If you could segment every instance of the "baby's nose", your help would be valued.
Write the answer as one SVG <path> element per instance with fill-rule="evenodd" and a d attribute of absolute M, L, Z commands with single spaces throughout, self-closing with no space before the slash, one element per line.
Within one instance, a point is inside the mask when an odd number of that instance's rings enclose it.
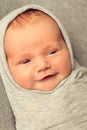
<path fill-rule="evenodd" d="M 44 58 L 39 58 L 37 61 L 38 63 L 36 67 L 36 71 L 38 72 L 43 71 L 50 68 L 50 63 Z"/>

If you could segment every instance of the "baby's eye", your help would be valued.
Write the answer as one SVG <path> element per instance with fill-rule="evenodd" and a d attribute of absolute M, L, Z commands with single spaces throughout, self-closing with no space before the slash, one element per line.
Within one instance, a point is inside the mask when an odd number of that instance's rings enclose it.
<path fill-rule="evenodd" d="M 26 59 L 22 61 L 22 64 L 26 64 L 30 62 L 30 59 Z"/>
<path fill-rule="evenodd" d="M 49 52 L 49 55 L 52 55 L 56 53 L 57 51 L 58 50 L 53 50 Z"/>

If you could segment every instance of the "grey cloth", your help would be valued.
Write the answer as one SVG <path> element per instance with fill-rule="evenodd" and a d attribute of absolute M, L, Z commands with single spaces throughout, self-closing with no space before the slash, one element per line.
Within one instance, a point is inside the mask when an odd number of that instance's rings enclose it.
<path fill-rule="evenodd" d="M 43 1 L 36 0 L 31 2 L 31 0 L 30 3 L 35 2 L 33 3 L 38 3 L 47 7 L 47 8 L 51 8 L 51 10 L 55 12 L 56 15 L 60 15 L 58 17 L 60 18 L 62 22 L 65 26 L 68 31 L 69 32 L 73 47 L 74 48 L 75 56 L 81 64 L 87 66 L 87 60 L 86 62 L 87 56 L 87 45 L 86 36 L 87 32 L 86 23 L 85 23 L 87 20 L 84 20 L 87 18 L 86 15 L 87 10 L 86 5 L 87 5 L 86 0 L 80 1 L 82 0 L 72 1 L 71 0 L 65 1 L 60 0 L 58 1 L 56 0 L 50 3 L 50 0 L 46 1 L 41 0 Z M 9 103 L 3 88 L 2 82 L 0 81 L 1 82 L 0 87 L 1 91 L 0 92 L 0 126 L 0 130 L 14 130 L 14 118 L 12 114 L 13 114 L 10 108 Z M 2 5 L 1 12 L 1 18 L 3 14 L 4 15 L 6 15 L 4 14 L 10 11 L 8 10 L 13 10 L 13 9 L 18 7 L 19 6 L 29 3 L 30 2 L 29 1 L 21 1 L 23 2 L 16 1 L 14 0 L 14 2 L 9 0 L 8 2 L 8 0 L 4 2 L 4 7 L 8 9 L 6 11 L 5 13 L 5 8 L 4 10 Z M 83 130 L 83 126 L 82 126 L 79 128 L 73 129 L 76 130 Z M 3 3 L 3 1 L 0 2 L 0 6 L 1 8 L 1 3 Z M 87 103 L 86 101 L 85 101 L 82 103 L 85 104 Z M 84 97 L 83 96 L 81 100 L 84 100 Z M 78 124 L 81 124 L 81 122 L 78 122 Z M 84 121 L 84 125 L 86 122 L 87 121 Z M 87 128 L 84 128 L 84 130 L 86 130 Z M 72 128 L 68 129 L 71 130 L 72 130 Z M 9 6 L 12 7 L 10 9 Z M 77 52 L 77 48 L 79 48 L 78 50 Z M 55 130 L 55 128 L 51 130 Z M 10 5 L 11 4 L 13 6 L 10 6 Z M 7 3 L 8 4 L 8 8 L 7 5 Z M 9 1 L 10 3 L 9 5 Z M 85 45 L 85 49 L 84 47 Z M 4 107 L 3 105 L 4 103 Z M 6 116 L 5 114 L 6 112 Z"/>
<path fill-rule="evenodd" d="M 0 78 L 0 130 L 15 130 L 15 122 L 12 110 L 11 109 L 9 102 L 4 89 L 1 79 L 1 76 Z"/>

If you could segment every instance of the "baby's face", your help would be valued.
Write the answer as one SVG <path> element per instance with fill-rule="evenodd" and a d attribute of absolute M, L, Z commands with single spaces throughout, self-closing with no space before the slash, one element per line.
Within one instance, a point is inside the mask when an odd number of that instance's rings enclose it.
<path fill-rule="evenodd" d="M 71 71 L 71 64 L 68 51 L 65 43 L 56 24 L 56 23 L 49 19 L 47 19 L 28 25 L 28 24 L 24 27 L 16 29 L 9 28 L 6 33 L 5 40 L 5 50 L 7 58 L 7 62 L 11 73 L 14 79 L 21 87 L 31 90 L 36 90 L 47 91 L 51 90 L 56 87 L 59 83 L 69 75 Z"/>

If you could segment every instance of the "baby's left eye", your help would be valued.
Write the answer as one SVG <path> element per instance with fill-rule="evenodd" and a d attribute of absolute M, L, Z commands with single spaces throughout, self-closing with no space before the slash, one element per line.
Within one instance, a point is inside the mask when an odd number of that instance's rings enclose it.
<path fill-rule="evenodd" d="M 26 64 L 30 62 L 30 59 L 26 59 L 22 61 L 22 64 Z"/>
<path fill-rule="evenodd" d="M 52 55 L 56 53 L 58 51 L 54 50 L 52 51 L 51 52 L 50 50 L 49 55 Z"/>

